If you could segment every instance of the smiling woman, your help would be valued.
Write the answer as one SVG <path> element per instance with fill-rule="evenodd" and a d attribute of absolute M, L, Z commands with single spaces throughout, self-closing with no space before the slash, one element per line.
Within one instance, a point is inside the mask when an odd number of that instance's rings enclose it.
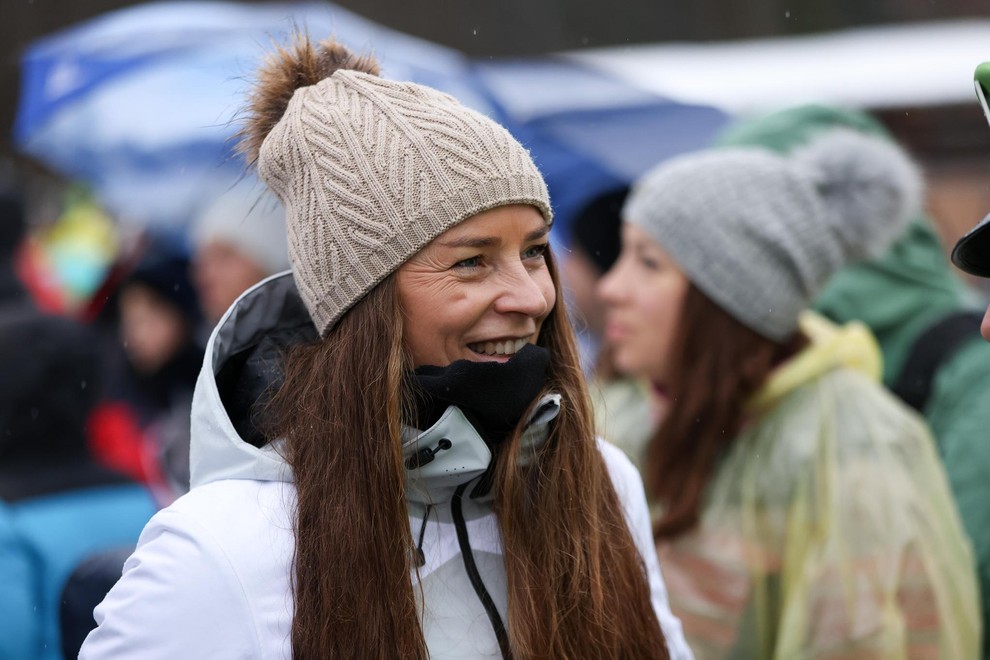
<path fill-rule="evenodd" d="M 375 62 L 353 56 L 333 41 L 315 45 L 301 36 L 291 48 L 277 51 L 261 71 L 243 144 L 259 173 L 285 206 L 292 274 L 269 278 L 242 296 L 214 329 L 193 405 L 192 491 L 151 521 L 121 580 L 95 614 L 100 627 L 87 639 L 81 658 L 109 657 L 392 658 L 691 658 L 678 622 L 670 613 L 651 538 L 649 516 L 639 475 L 617 449 L 595 439 L 587 393 L 547 241 L 552 215 L 545 184 L 525 149 L 500 126 L 434 89 L 378 78 Z"/>
<path fill-rule="evenodd" d="M 532 206 L 511 205 L 485 211 L 452 228 L 413 257 L 397 270 L 397 286 L 406 318 L 405 343 L 415 366 L 430 365 L 445 366 L 459 359 L 505 362 L 525 345 L 536 343 L 543 322 L 555 305 L 556 294 L 547 263 L 549 227 L 541 214 Z M 444 314 L 435 314 L 436 309 L 444 309 Z"/>

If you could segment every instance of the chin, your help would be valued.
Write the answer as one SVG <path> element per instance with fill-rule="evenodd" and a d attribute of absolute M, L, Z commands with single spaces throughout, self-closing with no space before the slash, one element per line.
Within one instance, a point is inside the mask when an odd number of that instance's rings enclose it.
<path fill-rule="evenodd" d="M 634 356 L 617 353 L 613 359 L 614 365 L 618 372 L 624 376 L 636 378 L 644 378 L 652 380 L 656 380 L 656 375 L 659 370 L 654 364 L 638 359 Z"/>
<path fill-rule="evenodd" d="M 615 351 L 613 354 L 612 361 L 614 366 L 621 374 L 626 375 L 634 376 L 638 375 L 637 367 L 639 366 L 637 361 L 631 359 L 621 351 Z"/>

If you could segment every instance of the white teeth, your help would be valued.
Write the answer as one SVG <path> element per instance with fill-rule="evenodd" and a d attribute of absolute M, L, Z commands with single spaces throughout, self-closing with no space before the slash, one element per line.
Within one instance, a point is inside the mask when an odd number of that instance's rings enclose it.
<path fill-rule="evenodd" d="M 515 340 L 507 340 L 496 342 L 486 342 L 473 344 L 469 344 L 469 348 L 476 352 L 488 355 L 513 355 L 529 342 L 524 338 Z"/>

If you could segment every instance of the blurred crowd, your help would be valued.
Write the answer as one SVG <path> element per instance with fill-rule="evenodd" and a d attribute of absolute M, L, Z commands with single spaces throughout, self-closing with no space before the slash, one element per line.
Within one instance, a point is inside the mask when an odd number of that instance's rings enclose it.
<path fill-rule="evenodd" d="M 92 200 L 73 189 L 55 226 L 32 227 L 21 190 L 9 184 L 0 191 L 0 251 L 0 347 L 5 361 L 0 389 L 0 585 L 0 611 L 16 623 L 0 644 L 0 658 L 63 657 L 73 657 L 93 624 L 92 610 L 113 583 L 149 516 L 189 490 L 189 447 L 191 398 L 210 331 L 234 300 L 250 286 L 288 267 L 284 224 L 278 204 L 252 179 L 237 180 L 219 198 L 206 200 L 187 232 L 148 229 L 122 236 Z M 62 594 L 78 566 L 77 586 Z"/>
<path fill-rule="evenodd" d="M 932 657 L 949 644 L 961 657 L 988 656 L 979 646 L 990 605 L 990 346 L 978 336 L 984 301 L 958 277 L 923 206 L 880 202 L 864 211 L 859 226 L 833 231 L 830 205 L 860 203 L 815 198 L 788 169 L 817 137 L 838 130 L 898 148 L 880 123 L 860 111 L 811 105 L 735 122 L 704 155 L 595 196 L 553 237 L 602 436 L 622 449 L 642 472 L 653 509 L 657 547 L 673 608 L 697 657 L 847 657 L 839 641 L 848 630 L 893 616 L 911 657 Z M 260 182 L 248 176 L 202 204 L 181 230 L 124 228 L 83 192 L 70 188 L 58 223 L 33 223 L 20 185 L 5 181 L 0 193 L 0 618 L 7 622 L 0 644 L 2 658 L 74 657 L 94 624 L 92 611 L 113 584 L 148 518 L 189 490 L 190 406 L 210 333 L 239 295 L 267 276 L 289 269 L 282 207 Z M 889 583 L 872 593 L 852 577 L 855 562 L 897 562 L 880 575 Z M 787 639 L 786 628 L 824 617 L 811 641 Z M 794 308 L 793 327 L 775 327 L 765 308 Z M 742 150 L 754 159 L 732 167 L 717 159 L 726 150 Z M 730 235 L 714 220 L 734 214 L 742 218 L 740 234 Z M 861 184 L 860 198 L 887 184 L 883 172 Z M 648 328 L 650 346 L 633 345 L 637 323 Z M 653 280 L 668 260 L 682 279 Z M 785 286 L 762 276 L 770 271 L 792 275 Z M 828 380 L 841 367 L 857 375 Z"/>

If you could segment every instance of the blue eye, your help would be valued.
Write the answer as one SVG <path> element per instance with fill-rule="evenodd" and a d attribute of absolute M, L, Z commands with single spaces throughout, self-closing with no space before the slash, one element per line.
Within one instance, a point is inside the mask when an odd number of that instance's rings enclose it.
<path fill-rule="evenodd" d="M 476 268 L 480 266 L 481 262 L 481 256 L 475 256 L 458 262 L 453 266 L 456 268 Z"/>
<path fill-rule="evenodd" d="M 528 259 L 539 258 L 544 256 L 549 246 L 547 243 L 544 243 L 532 246 L 523 253 L 523 258 Z"/>

